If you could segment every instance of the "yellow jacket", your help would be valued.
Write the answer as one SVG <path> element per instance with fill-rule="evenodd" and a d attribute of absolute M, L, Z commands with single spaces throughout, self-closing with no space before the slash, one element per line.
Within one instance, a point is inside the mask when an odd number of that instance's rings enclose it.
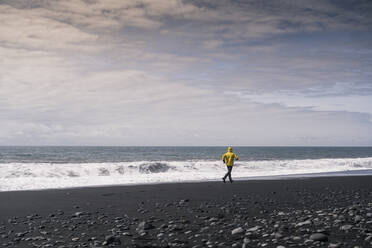
<path fill-rule="evenodd" d="M 223 155 L 222 158 L 223 162 L 226 163 L 227 166 L 232 166 L 234 165 L 234 161 L 239 159 L 239 158 L 234 152 L 233 154 L 232 147 L 229 147 L 228 150 L 228 152 Z"/>

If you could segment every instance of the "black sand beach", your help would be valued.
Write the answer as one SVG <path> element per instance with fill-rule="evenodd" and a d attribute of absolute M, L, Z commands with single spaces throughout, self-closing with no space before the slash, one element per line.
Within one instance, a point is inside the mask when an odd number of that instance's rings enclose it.
<path fill-rule="evenodd" d="M 219 182 L 191 183 L 104 187 L 55 190 L 9 192 L 0 192 L 0 247 L 182 247 L 372 247 L 372 176 L 351 176 L 345 177 L 310 178 L 304 179 L 237 181 L 232 184 Z"/>

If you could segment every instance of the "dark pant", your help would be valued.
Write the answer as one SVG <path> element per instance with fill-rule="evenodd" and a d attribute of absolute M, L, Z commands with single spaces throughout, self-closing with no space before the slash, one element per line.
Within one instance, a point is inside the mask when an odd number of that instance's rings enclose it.
<path fill-rule="evenodd" d="M 231 183 L 233 181 L 231 175 L 232 167 L 234 166 L 227 166 L 228 171 L 223 178 L 225 180 L 227 177 L 228 176 Z"/>

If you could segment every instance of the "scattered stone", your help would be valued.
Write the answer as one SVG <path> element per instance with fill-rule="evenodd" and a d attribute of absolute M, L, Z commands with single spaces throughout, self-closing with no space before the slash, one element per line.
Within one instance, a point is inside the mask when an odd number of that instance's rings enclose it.
<path fill-rule="evenodd" d="M 341 226 L 341 228 L 340 229 L 344 231 L 346 231 L 350 230 L 353 226 L 349 224 Z"/>
<path fill-rule="evenodd" d="M 261 227 L 260 226 L 257 226 L 247 229 L 248 232 L 254 232 L 258 231 Z"/>
<path fill-rule="evenodd" d="M 239 227 L 234 229 L 231 231 L 232 236 L 233 235 L 240 234 L 244 232 L 244 229 L 242 227 Z"/>
<path fill-rule="evenodd" d="M 85 214 L 83 213 L 85 212 L 80 211 L 82 212 L 75 212 L 74 215 L 75 217 L 79 217 Z"/>
<path fill-rule="evenodd" d="M 282 238 L 284 235 L 282 233 L 278 232 L 277 231 L 274 235 L 275 238 L 278 239 Z"/>
<path fill-rule="evenodd" d="M 188 199 L 171 199 L 167 202 L 162 201 L 154 202 L 149 198 L 138 203 L 137 212 L 130 216 L 124 215 L 125 209 L 118 205 L 112 205 L 108 211 L 104 208 L 77 212 L 68 210 L 65 215 L 61 210 L 56 210 L 43 214 L 31 214 L 27 216 L 10 216 L 0 220 L 0 247 L 31 247 L 40 248 L 55 247 L 59 248 L 80 247 L 100 248 L 105 247 L 126 246 L 130 247 L 175 248 L 192 247 L 196 248 L 253 247 L 274 247 L 278 248 L 293 247 L 326 247 L 330 248 L 349 247 L 370 247 L 372 240 L 371 226 L 372 222 L 372 193 L 367 189 L 352 191 L 345 189 L 338 191 L 327 189 L 316 191 L 289 187 L 285 194 L 293 194 L 296 198 L 296 204 L 286 200 L 278 205 L 279 200 L 274 197 L 282 196 L 281 190 L 274 196 L 270 192 L 266 195 L 255 195 L 243 197 L 237 194 L 227 199 L 221 199 L 194 201 L 187 205 Z M 111 234 L 105 237 L 102 233 Z M 321 199 L 320 203 L 313 199 Z M 319 243 L 328 241 L 333 243 Z M 140 221 L 137 216 L 142 216 Z"/>
<path fill-rule="evenodd" d="M 144 221 L 143 221 L 139 223 L 136 230 L 138 231 L 136 232 L 141 232 L 155 228 L 151 223 Z"/>
<path fill-rule="evenodd" d="M 338 243 L 330 243 L 328 246 L 328 248 L 338 248 L 342 246 Z"/>
<path fill-rule="evenodd" d="M 190 201 L 188 200 L 190 199 L 183 199 L 179 201 L 179 205 L 182 205 Z"/>
<path fill-rule="evenodd" d="M 328 241 L 328 236 L 322 233 L 315 233 L 310 236 L 310 240 L 318 241 L 322 241 L 323 242 Z"/>
<path fill-rule="evenodd" d="M 305 220 L 307 221 L 300 222 L 296 224 L 296 227 L 301 227 L 306 225 L 310 225 L 313 223 L 309 220 Z"/>
<path fill-rule="evenodd" d="M 101 244 L 105 246 L 106 245 L 114 244 L 119 245 L 121 244 L 121 242 L 120 238 L 113 235 L 110 235 L 105 237 L 105 241 Z"/>

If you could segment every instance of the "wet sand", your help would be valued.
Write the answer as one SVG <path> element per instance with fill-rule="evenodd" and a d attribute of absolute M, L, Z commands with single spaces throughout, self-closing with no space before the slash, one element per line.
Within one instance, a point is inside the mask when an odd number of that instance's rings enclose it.
<path fill-rule="evenodd" d="M 0 192 L 0 247 L 186 247 L 355 247 L 372 247 L 372 176 L 350 176 L 344 177 L 309 178 L 303 179 L 236 181 L 232 184 L 219 182 L 165 184 L 149 185 L 82 188 L 55 190 Z"/>

